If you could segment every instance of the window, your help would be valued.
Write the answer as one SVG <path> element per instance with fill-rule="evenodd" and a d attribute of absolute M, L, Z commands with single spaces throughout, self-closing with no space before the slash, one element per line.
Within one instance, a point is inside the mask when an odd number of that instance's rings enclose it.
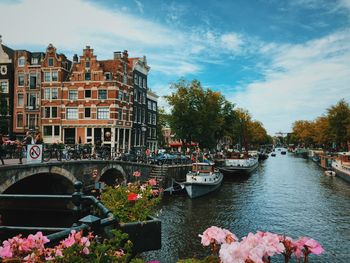
<path fill-rule="evenodd" d="M 148 101 L 147 105 L 148 103 L 148 109 L 151 110 L 152 110 L 152 102 L 150 101 Z"/>
<path fill-rule="evenodd" d="M 118 109 L 118 119 L 121 120 L 122 120 L 122 109 Z"/>
<path fill-rule="evenodd" d="M 125 120 L 128 121 L 129 121 L 129 111 L 128 110 L 126 111 Z"/>
<path fill-rule="evenodd" d="M 54 126 L 54 136 L 59 136 L 60 134 L 60 126 Z"/>
<path fill-rule="evenodd" d="M 87 132 L 86 130 L 87 137 L 91 137 L 92 135 L 92 128 L 87 128 Z"/>
<path fill-rule="evenodd" d="M 48 58 L 48 65 L 49 67 L 53 67 L 54 65 L 54 59 L 52 58 Z"/>
<path fill-rule="evenodd" d="M 143 82 L 143 88 L 146 88 L 146 79 L 144 77 Z"/>
<path fill-rule="evenodd" d="M 85 73 L 85 80 L 91 80 L 91 74 L 92 73 L 89 72 Z"/>
<path fill-rule="evenodd" d="M 136 73 L 134 76 L 134 84 L 137 84 L 138 82 L 138 77 Z"/>
<path fill-rule="evenodd" d="M 0 81 L 0 93 L 8 93 L 9 91 L 8 85 L 8 81 L 7 80 L 5 81 Z"/>
<path fill-rule="evenodd" d="M 143 93 L 142 96 L 142 103 L 145 104 L 146 104 L 146 93 Z"/>
<path fill-rule="evenodd" d="M 50 109 L 52 108 L 48 107 L 44 107 L 44 118 L 50 118 Z"/>
<path fill-rule="evenodd" d="M 38 58 L 32 58 L 32 64 L 34 65 L 38 64 Z"/>
<path fill-rule="evenodd" d="M 54 99 L 58 99 L 58 88 L 52 88 L 51 91 L 51 98 Z"/>
<path fill-rule="evenodd" d="M 86 68 L 90 68 L 90 58 L 86 58 L 85 66 Z"/>
<path fill-rule="evenodd" d="M 23 99 L 23 94 L 21 93 L 20 92 L 17 96 L 17 106 L 21 106 L 22 107 L 24 102 Z"/>
<path fill-rule="evenodd" d="M 22 114 L 18 114 L 17 117 L 17 119 L 16 123 L 17 127 L 23 127 L 23 115 Z"/>
<path fill-rule="evenodd" d="M 126 102 L 130 102 L 130 97 L 129 93 L 124 93 L 124 99 Z"/>
<path fill-rule="evenodd" d="M 85 98 L 91 98 L 91 90 L 85 90 Z"/>
<path fill-rule="evenodd" d="M 66 115 L 67 115 L 66 119 L 72 120 L 74 119 L 78 119 L 78 109 L 76 108 L 67 108 L 66 111 Z"/>
<path fill-rule="evenodd" d="M 98 90 L 98 99 L 103 100 L 107 99 L 107 90 Z"/>
<path fill-rule="evenodd" d="M 44 91 L 44 99 L 49 100 L 50 98 L 50 89 L 48 88 L 47 87 Z"/>
<path fill-rule="evenodd" d="M 71 100 L 76 101 L 78 98 L 78 91 L 76 90 L 69 90 L 69 100 Z"/>
<path fill-rule="evenodd" d="M 136 89 L 134 92 L 134 101 L 136 102 L 137 101 L 138 93 Z"/>
<path fill-rule="evenodd" d="M 24 74 L 20 73 L 18 75 L 18 86 L 24 86 Z"/>
<path fill-rule="evenodd" d="M 98 108 L 97 111 L 97 119 L 109 119 L 109 108 Z"/>
<path fill-rule="evenodd" d="M 37 85 L 37 77 L 36 73 L 30 73 L 29 78 L 29 85 L 30 89 L 35 89 Z"/>
<path fill-rule="evenodd" d="M 91 118 L 91 108 L 86 108 L 84 109 L 85 113 L 85 118 Z"/>
<path fill-rule="evenodd" d="M 46 82 L 50 82 L 51 80 L 51 76 L 50 72 L 44 72 L 44 81 Z"/>
<path fill-rule="evenodd" d="M 108 72 L 106 73 L 105 74 L 105 80 L 111 80 L 112 79 L 111 74 L 112 73 Z"/>
<path fill-rule="evenodd" d="M 140 77 L 139 78 L 139 84 L 138 82 L 140 88 L 141 86 L 142 88 L 142 79 L 144 78 Z"/>
<path fill-rule="evenodd" d="M 18 60 L 18 65 L 19 67 L 23 67 L 25 64 L 25 58 L 24 57 L 20 57 Z"/>
<path fill-rule="evenodd" d="M 51 110 L 51 117 L 53 118 L 57 118 L 57 107 L 52 107 Z"/>
<path fill-rule="evenodd" d="M 28 109 L 34 110 L 38 108 L 37 105 L 38 107 L 38 94 L 36 93 L 27 93 L 27 105 Z"/>
<path fill-rule="evenodd" d="M 43 126 L 43 135 L 46 136 L 52 136 L 52 126 Z"/>
<path fill-rule="evenodd" d="M 26 123 L 28 128 L 33 129 L 37 128 L 38 120 L 38 115 L 36 114 L 27 114 L 26 117 Z"/>
<path fill-rule="evenodd" d="M 57 71 L 53 71 L 52 74 L 52 81 L 58 81 L 58 72 Z"/>
<path fill-rule="evenodd" d="M 152 124 L 155 125 L 156 125 L 156 114 L 153 114 L 152 119 Z"/>
<path fill-rule="evenodd" d="M 148 115 L 148 123 L 151 124 L 152 122 L 152 115 L 150 112 Z"/>
<path fill-rule="evenodd" d="M 122 101 L 123 99 L 123 92 L 119 90 L 118 93 L 118 100 Z"/>
<path fill-rule="evenodd" d="M 156 102 L 153 102 L 152 105 L 153 111 L 157 111 L 157 106 Z"/>

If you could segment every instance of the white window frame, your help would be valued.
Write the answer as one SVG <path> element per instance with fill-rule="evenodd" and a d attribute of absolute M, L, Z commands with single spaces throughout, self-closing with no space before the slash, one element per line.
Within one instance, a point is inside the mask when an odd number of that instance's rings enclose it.
<path fill-rule="evenodd" d="M 25 58 L 26 57 L 22 56 L 18 59 L 18 67 L 24 67 L 25 65 Z"/>
<path fill-rule="evenodd" d="M 109 109 L 110 108 L 104 107 L 100 107 L 98 108 L 97 109 L 97 119 L 106 120 L 108 120 L 110 118 Z"/>
<path fill-rule="evenodd" d="M 5 94 L 9 93 L 9 84 L 8 80 L 0 80 L 0 93 L 7 93 Z M 3 87 L 3 83 L 6 83 L 5 88 Z"/>
<path fill-rule="evenodd" d="M 68 99 L 72 101 L 77 101 L 78 99 L 78 90 L 69 90 L 68 93 Z M 71 96 L 73 94 L 77 95 L 76 96 L 76 99 L 75 97 L 74 99 L 75 96 L 73 96 L 73 99 Z"/>
<path fill-rule="evenodd" d="M 23 107 L 24 105 L 24 94 L 22 93 L 18 93 L 17 96 L 17 107 Z M 19 96 L 22 96 L 22 103 L 20 103 Z"/>
<path fill-rule="evenodd" d="M 78 108 L 66 108 L 66 119 L 69 120 L 75 120 L 79 119 Z"/>

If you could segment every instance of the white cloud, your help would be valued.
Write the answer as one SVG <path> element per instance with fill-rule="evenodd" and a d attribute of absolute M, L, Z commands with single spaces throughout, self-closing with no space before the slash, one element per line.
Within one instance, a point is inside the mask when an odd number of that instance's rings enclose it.
<path fill-rule="evenodd" d="M 252 113 L 253 117 L 263 122 L 270 133 L 276 132 L 280 130 L 284 131 L 290 131 L 292 122 L 301 119 L 314 119 L 318 116 L 322 115 L 329 106 L 333 105 L 343 98 L 350 101 L 350 45 L 350 31 L 346 31 L 338 32 L 325 37 L 298 45 L 283 45 L 269 44 L 269 47 L 263 49 L 264 55 L 268 54 L 272 58 L 272 62 L 264 67 L 265 80 L 254 82 L 248 85 L 246 89 L 235 96 L 231 96 L 232 100 L 237 102 L 239 106 L 247 108 Z"/>
<path fill-rule="evenodd" d="M 143 14 L 144 12 L 143 5 L 140 1 L 136 0 L 133 1 L 136 3 L 136 4 L 140 13 Z"/>
<path fill-rule="evenodd" d="M 238 35 L 234 33 L 227 33 L 229 34 L 225 34 L 221 35 L 221 40 L 223 47 L 225 47 L 229 50 L 235 51 L 239 51 L 240 47 L 243 43 L 243 42 L 242 38 Z"/>

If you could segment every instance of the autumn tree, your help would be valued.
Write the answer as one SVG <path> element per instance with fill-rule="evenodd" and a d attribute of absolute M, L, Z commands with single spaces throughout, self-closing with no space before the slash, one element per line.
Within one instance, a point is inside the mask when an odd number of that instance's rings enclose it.
<path fill-rule="evenodd" d="M 348 103 L 342 98 L 335 106 L 331 106 L 327 111 L 329 125 L 328 129 L 329 133 L 331 139 L 337 146 L 345 149 L 348 141 L 350 141 L 350 108 Z"/>
<path fill-rule="evenodd" d="M 300 120 L 293 122 L 293 133 L 296 138 L 298 143 L 301 144 L 305 144 L 303 145 L 308 146 L 314 143 L 313 137 L 314 131 L 314 125 L 312 121 Z"/>

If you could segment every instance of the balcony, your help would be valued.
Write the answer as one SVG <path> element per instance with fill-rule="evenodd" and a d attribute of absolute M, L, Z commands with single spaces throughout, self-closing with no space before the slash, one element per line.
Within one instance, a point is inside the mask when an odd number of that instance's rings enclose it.
<path fill-rule="evenodd" d="M 25 107 L 26 111 L 39 111 L 40 109 L 41 108 L 37 105 L 30 105 Z"/>

